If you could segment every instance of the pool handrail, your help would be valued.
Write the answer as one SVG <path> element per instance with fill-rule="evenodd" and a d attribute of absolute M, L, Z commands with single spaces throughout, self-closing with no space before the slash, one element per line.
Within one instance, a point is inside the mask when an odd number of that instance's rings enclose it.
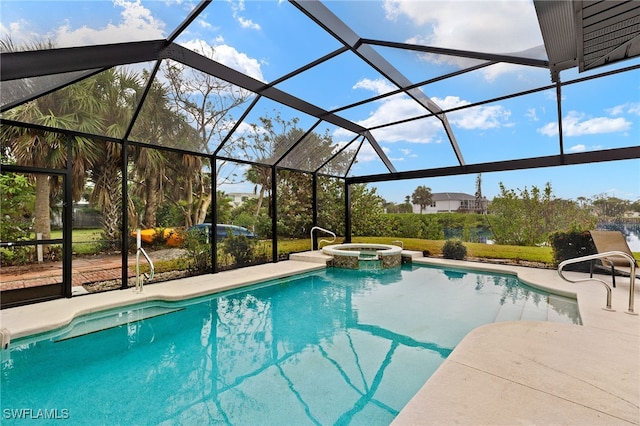
<path fill-rule="evenodd" d="M 403 250 L 404 248 L 404 246 L 403 241 L 399 240 L 395 240 L 390 243 L 392 244 L 398 243 L 400 244 L 396 244 L 399 245 Z"/>
<path fill-rule="evenodd" d="M 329 240 L 322 239 L 318 241 L 318 249 L 320 249 L 320 245 L 322 242 L 329 243 L 329 244 L 335 242 L 336 238 L 336 234 L 326 229 L 322 228 L 318 226 L 313 226 L 310 231 L 311 245 L 311 251 L 315 250 L 314 249 L 313 244 L 313 232 L 317 230 L 322 231 L 333 236 L 333 240 L 329 241 Z"/>
<path fill-rule="evenodd" d="M 154 265 L 152 261 L 146 252 L 142 247 L 141 240 L 141 233 L 139 228 L 137 231 L 137 239 L 136 262 L 136 284 L 135 291 L 142 293 L 143 289 L 144 280 L 150 281 L 154 276 Z M 150 265 L 150 270 L 149 274 L 143 273 L 141 277 L 140 273 L 140 255 L 141 253 Z"/>
<path fill-rule="evenodd" d="M 625 312 L 632 315 L 638 315 L 634 312 L 635 280 L 636 273 L 635 270 L 635 259 L 627 253 L 619 251 L 608 251 L 610 252 L 605 252 L 566 260 L 560 263 L 557 271 L 560 277 L 567 282 L 574 283 L 589 281 L 597 281 L 603 284 L 607 291 L 607 304 L 605 310 L 609 310 L 614 311 L 611 307 L 611 295 L 612 291 L 610 286 L 604 281 L 600 279 L 591 277 L 583 279 L 573 280 L 566 278 L 563 274 L 563 268 L 568 265 L 613 256 L 620 256 L 628 260 L 630 264 L 630 286 L 628 311 Z"/>

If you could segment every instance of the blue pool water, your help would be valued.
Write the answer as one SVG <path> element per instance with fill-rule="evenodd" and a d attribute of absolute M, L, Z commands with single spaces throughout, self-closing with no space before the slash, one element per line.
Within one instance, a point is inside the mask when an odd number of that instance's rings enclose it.
<path fill-rule="evenodd" d="M 10 351 L 2 351 L 1 403 L 3 423 L 27 423 L 38 417 L 40 424 L 59 423 L 65 418 L 75 424 L 120 424 L 347 425 L 388 425 L 468 332 L 483 324 L 506 320 L 548 320 L 580 324 L 576 301 L 552 295 L 521 285 L 515 277 L 406 265 L 400 268 L 371 271 L 330 269 L 274 281 L 260 287 L 177 303 L 152 303 L 80 318 L 61 330 L 13 341 Z"/>

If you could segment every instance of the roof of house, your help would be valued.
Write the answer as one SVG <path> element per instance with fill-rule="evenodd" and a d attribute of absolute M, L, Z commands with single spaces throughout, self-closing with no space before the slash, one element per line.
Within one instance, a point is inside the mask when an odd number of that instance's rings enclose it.
<path fill-rule="evenodd" d="M 475 200 L 476 196 L 465 193 L 453 192 L 443 192 L 441 193 L 432 193 L 431 199 L 435 202 L 437 201 L 458 200 Z"/>

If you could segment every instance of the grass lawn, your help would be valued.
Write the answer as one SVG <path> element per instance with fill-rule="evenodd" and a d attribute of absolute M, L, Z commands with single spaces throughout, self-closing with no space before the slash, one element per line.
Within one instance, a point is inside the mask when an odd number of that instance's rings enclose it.
<path fill-rule="evenodd" d="M 101 235 L 101 229 L 73 229 L 72 234 L 72 250 L 74 254 L 95 254 L 100 253 L 101 249 L 100 239 Z M 51 239 L 62 239 L 62 230 L 51 230 Z"/>
<path fill-rule="evenodd" d="M 553 264 L 553 253 L 551 247 L 523 246 L 500 245 L 490 244 L 463 242 L 467 250 L 467 256 L 472 257 L 492 259 L 503 259 L 536 262 L 541 262 L 549 265 Z M 390 244 L 394 241 L 402 241 L 404 249 L 408 250 L 423 251 L 427 251 L 429 255 L 433 255 L 437 256 L 442 254 L 442 248 L 445 242 L 444 240 L 430 240 L 406 238 L 368 237 L 357 237 L 352 239 L 353 243 L 366 242 L 384 244 Z"/>
<path fill-rule="evenodd" d="M 518 261 L 540 262 L 549 265 L 553 265 L 553 252 L 551 247 L 523 246 L 502 245 L 464 242 L 468 257 L 491 259 L 502 259 Z M 404 249 L 427 252 L 430 256 L 440 256 L 445 240 L 429 240 L 413 238 L 378 237 L 355 237 L 351 239 L 355 243 L 367 243 L 390 244 L 402 241 Z M 100 229 L 74 229 L 72 237 L 73 245 L 73 252 L 77 254 L 94 254 L 100 252 Z M 311 249 L 310 239 L 280 239 L 278 243 L 278 255 L 285 255 L 291 253 L 307 251 Z M 262 240 L 260 244 L 260 251 L 271 254 L 271 240 Z M 53 230 L 52 238 L 62 238 L 62 230 Z M 640 260 L 640 253 L 634 253 L 635 258 Z M 338 238 L 335 243 L 341 243 L 344 239 Z"/>

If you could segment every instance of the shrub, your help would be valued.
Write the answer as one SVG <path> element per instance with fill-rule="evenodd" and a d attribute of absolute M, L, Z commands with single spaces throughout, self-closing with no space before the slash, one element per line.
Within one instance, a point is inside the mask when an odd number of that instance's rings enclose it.
<path fill-rule="evenodd" d="M 35 251 L 33 246 L 15 246 L 11 248 L 0 248 L 0 264 L 2 267 L 9 266 L 24 265 L 29 264 L 35 262 Z"/>
<path fill-rule="evenodd" d="M 457 239 L 453 239 L 451 240 L 447 240 L 443 246 L 442 251 L 443 257 L 447 259 L 463 260 L 467 254 L 467 250 L 461 240 Z"/>
<path fill-rule="evenodd" d="M 400 214 L 396 216 L 398 221 L 398 225 L 397 236 L 402 238 L 406 237 L 411 238 L 424 238 L 425 234 L 425 228 L 422 222 L 419 218 L 412 214 Z"/>
<path fill-rule="evenodd" d="M 571 231 L 569 232 L 558 232 L 551 234 L 550 241 L 553 251 L 554 265 L 557 267 L 562 261 L 579 257 L 595 254 L 596 250 L 590 235 L 588 231 Z M 582 271 L 584 272 L 589 271 L 589 262 L 568 265 L 567 270 Z"/>
<path fill-rule="evenodd" d="M 154 270 L 156 274 L 161 273 L 179 271 L 189 270 L 190 266 L 187 257 L 181 257 L 179 258 L 163 260 L 158 260 L 154 262 Z M 140 264 L 140 273 L 149 273 L 150 269 L 149 264 L 145 262 Z"/>
<path fill-rule="evenodd" d="M 211 244 L 207 241 L 207 237 L 201 233 L 196 231 L 188 231 L 184 239 L 183 247 L 186 251 L 187 257 L 189 264 L 188 270 L 193 274 L 196 274 L 211 271 L 212 267 L 211 259 L 212 255 Z"/>
<path fill-rule="evenodd" d="M 243 266 L 248 264 L 253 258 L 254 249 L 257 243 L 255 239 L 242 235 L 230 235 L 225 239 L 224 244 L 225 249 L 233 258 L 238 266 Z"/>

